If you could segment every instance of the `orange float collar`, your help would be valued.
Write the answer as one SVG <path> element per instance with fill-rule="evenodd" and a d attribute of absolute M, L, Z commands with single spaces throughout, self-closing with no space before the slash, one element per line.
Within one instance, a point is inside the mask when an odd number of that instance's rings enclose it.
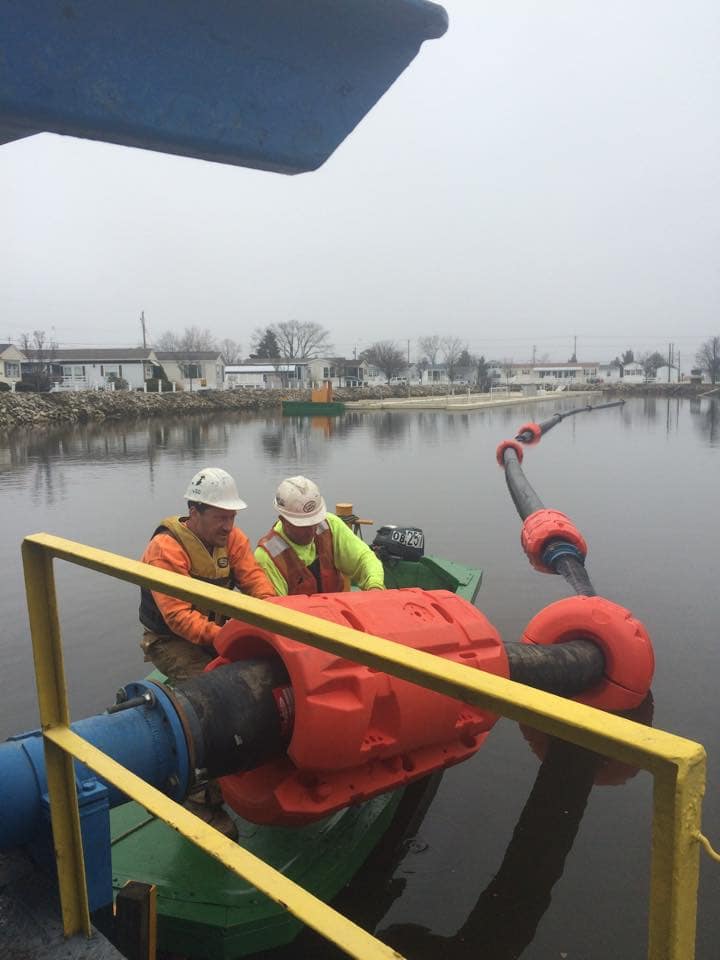
<path fill-rule="evenodd" d="M 624 711 L 634 709 L 642 703 L 649 692 L 654 672 L 654 656 L 651 641 L 644 625 L 628 610 L 603 597 L 574 596 L 557 601 L 547 606 L 532 619 L 524 631 L 522 642 L 544 645 L 567 642 L 578 639 L 590 639 L 600 647 L 605 657 L 604 678 L 592 688 L 573 698 L 579 702 L 608 711 Z"/>
<path fill-rule="evenodd" d="M 521 544 L 532 566 L 538 571 L 552 574 L 556 572 L 546 561 L 545 552 L 551 541 L 563 541 L 569 545 L 579 560 L 583 561 L 587 554 L 587 543 L 568 516 L 560 511 L 542 508 L 529 515 L 524 521 L 521 533 Z"/>
<path fill-rule="evenodd" d="M 496 449 L 496 458 L 499 465 L 504 468 L 505 466 L 504 459 L 505 449 L 513 449 L 515 452 L 519 463 L 522 463 L 524 452 L 523 448 L 520 443 L 514 440 L 505 440 L 500 443 Z"/>
<path fill-rule="evenodd" d="M 535 445 L 540 442 L 542 435 L 542 430 L 541 426 L 534 422 L 529 422 L 522 425 L 519 429 L 515 439 L 520 442 L 529 445 Z"/>
<path fill-rule="evenodd" d="M 302 825 L 468 758 L 480 748 L 497 717 L 446 696 L 248 624 L 232 621 L 221 630 L 213 644 L 220 655 L 208 669 L 239 660 L 277 653 L 288 671 L 295 702 L 295 724 L 287 755 L 269 761 L 251 771 L 221 778 L 224 800 L 244 818 L 261 824 Z M 508 661 L 498 632 L 482 613 L 462 598 L 448 592 L 412 589 L 283 597 L 272 602 L 407 645 L 471 667 L 508 677 Z"/>

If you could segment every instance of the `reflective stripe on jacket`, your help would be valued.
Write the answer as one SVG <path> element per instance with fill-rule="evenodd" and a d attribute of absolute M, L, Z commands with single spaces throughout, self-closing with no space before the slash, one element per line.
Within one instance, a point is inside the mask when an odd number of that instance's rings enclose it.
<path fill-rule="evenodd" d="M 316 559 L 310 568 L 305 565 L 290 544 L 273 529 L 260 539 L 258 547 L 264 549 L 288 585 L 288 595 L 341 592 L 344 585 L 342 574 L 336 569 L 332 533 L 326 520 L 317 525 L 315 537 Z"/>
<path fill-rule="evenodd" d="M 170 534 L 181 546 L 190 561 L 189 575 L 194 579 L 232 589 L 236 586 L 226 547 L 215 547 L 211 555 L 202 543 L 181 521 L 188 518 L 168 517 L 156 528 L 151 539 L 162 533 Z M 141 601 L 139 611 L 140 621 L 146 629 L 159 634 L 167 634 L 173 632 L 164 619 L 150 589 L 141 588 Z M 224 617 L 216 616 L 213 612 L 197 611 L 208 620 L 222 625 L 225 621 Z"/>

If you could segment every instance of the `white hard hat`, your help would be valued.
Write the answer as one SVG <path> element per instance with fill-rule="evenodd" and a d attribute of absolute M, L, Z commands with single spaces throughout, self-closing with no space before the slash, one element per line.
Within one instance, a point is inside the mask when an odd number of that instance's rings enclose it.
<path fill-rule="evenodd" d="M 236 511 L 247 507 L 246 503 L 239 498 L 237 487 L 233 477 L 223 469 L 214 467 L 208 467 L 195 474 L 191 480 L 184 495 L 184 499 L 209 505 L 221 509 Z"/>
<path fill-rule="evenodd" d="M 316 484 L 312 481 L 302 476 L 295 476 L 283 480 L 278 487 L 273 504 L 278 514 L 296 526 L 312 526 L 322 521 L 325 517 L 327 512 L 325 502 Z"/>

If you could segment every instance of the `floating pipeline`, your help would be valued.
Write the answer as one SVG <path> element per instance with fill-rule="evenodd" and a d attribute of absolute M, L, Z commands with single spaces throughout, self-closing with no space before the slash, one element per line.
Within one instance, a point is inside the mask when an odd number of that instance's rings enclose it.
<path fill-rule="evenodd" d="M 108 713 L 72 723 L 75 732 L 170 797 L 179 801 L 206 778 L 221 777 L 226 801 L 247 819 L 260 823 L 304 824 L 468 758 L 481 747 L 497 717 L 441 694 L 238 621 L 230 621 L 215 640 L 220 655 L 210 672 L 170 688 L 147 680 L 127 684 Z M 652 652 L 647 634 L 628 612 L 605 600 L 578 597 L 577 610 L 554 603 L 530 622 L 521 643 L 504 646 L 498 633 L 482 612 L 454 593 L 411 589 L 278 598 L 273 602 L 395 641 L 464 665 L 579 698 L 604 709 L 629 709 L 645 698 L 652 676 Z M 42 736 L 36 731 L 0 743 L 0 851 L 29 843 L 47 827 L 47 787 Z M 79 796 L 103 803 L 107 811 L 128 798 L 78 762 L 74 764 Z"/>
<path fill-rule="evenodd" d="M 214 643 L 220 655 L 209 670 L 251 658 L 279 655 L 289 675 L 296 713 L 287 752 L 259 765 L 256 769 L 221 779 L 224 800 L 247 820 L 263 824 L 300 825 L 421 778 L 431 772 L 466 760 L 480 748 L 497 718 L 457 700 L 256 627 L 235 621 L 225 625 Z M 572 632 L 562 617 L 558 635 L 548 642 L 553 630 L 537 631 L 537 617 L 527 626 L 522 643 L 503 646 L 498 633 L 482 612 L 453 593 L 412 588 L 400 591 L 285 597 L 281 605 L 413 647 L 469 667 L 517 680 L 534 687 L 568 695 L 605 709 L 631 709 L 645 698 L 652 678 L 653 660 L 648 634 L 629 612 L 603 599 L 572 611 Z M 621 623 L 625 629 L 614 641 L 607 623 Z M 551 623 L 559 611 L 556 603 L 544 623 Z"/>

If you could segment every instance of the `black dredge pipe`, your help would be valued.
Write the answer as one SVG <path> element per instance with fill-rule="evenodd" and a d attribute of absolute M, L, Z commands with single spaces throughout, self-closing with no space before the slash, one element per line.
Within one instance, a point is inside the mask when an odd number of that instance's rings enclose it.
<path fill-rule="evenodd" d="M 242 661 L 222 666 L 167 689 L 184 727 L 196 773 L 196 779 L 201 780 L 252 769 L 269 759 L 285 752 L 289 741 L 294 717 L 292 691 L 285 666 L 278 656 Z"/>
<path fill-rule="evenodd" d="M 505 480 L 518 514 L 523 521 L 532 514 L 543 509 L 544 505 L 525 475 L 516 452 L 512 447 L 506 447 L 503 453 Z M 583 563 L 575 556 L 563 553 L 561 549 L 549 562 L 557 574 L 562 575 L 577 595 L 592 596 L 597 595 Z M 562 541 L 558 540 L 550 543 L 561 547 Z M 605 406 L 615 406 L 614 402 Z"/>
<path fill-rule="evenodd" d="M 592 688 L 602 679 L 605 669 L 605 657 L 600 647 L 590 639 L 577 639 L 549 646 L 511 642 L 505 644 L 509 665 L 509 679 L 540 690 L 568 697 L 574 696 Z"/>
<path fill-rule="evenodd" d="M 291 735 L 294 719 L 294 700 L 286 668 L 278 656 L 241 661 L 223 666 L 166 689 L 181 719 L 189 746 L 196 782 L 251 769 L 270 759 L 285 754 Z M 510 678 L 532 687 L 565 696 L 572 696 L 591 688 L 603 677 L 605 662 L 601 650 L 590 640 L 577 639 L 552 646 L 512 643 L 506 645 Z"/>
<path fill-rule="evenodd" d="M 542 436 L 564 419 L 577 414 L 615 407 L 624 405 L 625 400 L 615 401 L 593 405 L 589 404 L 567 411 L 555 414 L 549 419 L 538 424 Z M 531 442 L 533 438 L 533 434 L 528 431 L 523 431 L 517 435 L 515 439 L 523 443 L 527 443 Z"/>

